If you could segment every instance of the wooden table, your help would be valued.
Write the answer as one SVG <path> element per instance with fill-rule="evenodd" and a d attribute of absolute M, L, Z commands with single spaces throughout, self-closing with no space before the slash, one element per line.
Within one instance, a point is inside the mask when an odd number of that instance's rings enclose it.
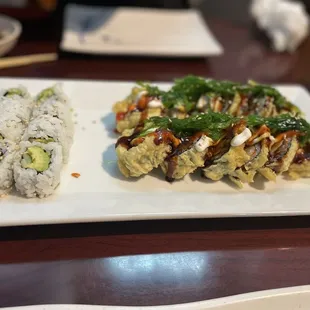
<path fill-rule="evenodd" d="M 259 290 L 306 284 L 310 284 L 310 217 L 192 220 L 108 223 L 5 228 L 0 228 L 0 306 L 11 306 L 53 303 L 104 304 L 109 305 L 155 305 L 190 302 Z M 226 50 L 223 56 L 206 60 L 163 60 L 128 58 L 109 58 L 97 59 L 63 58 L 55 63 L 40 64 L 0 71 L 2 76 L 45 77 L 132 80 L 138 79 L 169 80 L 190 73 L 211 77 L 244 81 L 249 77 L 264 82 L 295 82 L 309 86 L 310 70 L 309 54 L 310 39 L 293 55 L 272 53 L 264 44 L 254 38 L 249 29 L 233 25 L 228 22 L 210 20 L 209 24 Z M 11 55 L 56 51 L 57 44 L 45 36 L 35 39 L 25 35 Z"/>

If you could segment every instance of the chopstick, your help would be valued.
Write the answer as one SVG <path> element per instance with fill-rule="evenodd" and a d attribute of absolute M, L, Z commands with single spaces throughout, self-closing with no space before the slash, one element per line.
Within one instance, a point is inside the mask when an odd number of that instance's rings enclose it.
<path fill-rule="evenodd" d="M 55 61 L 59 58 L 58 57 L 57 53 L 47 53 L 43 54 L 35 54 L 23 56 L 0 58 L 0 69 L 15 67 L 29 65 L 35 63 L 48 62 Z"/>

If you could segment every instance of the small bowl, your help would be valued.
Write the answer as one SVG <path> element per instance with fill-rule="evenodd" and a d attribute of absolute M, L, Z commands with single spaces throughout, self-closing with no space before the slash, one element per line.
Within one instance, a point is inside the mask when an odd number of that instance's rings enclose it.
<path fill-rule="evenodd" d="M 20 36 L 22 30 L 22 26 L 20 22 L 12 18 L 5 15 L 0 14 L 0 57 L 8 53 L 16 44 Z"/>

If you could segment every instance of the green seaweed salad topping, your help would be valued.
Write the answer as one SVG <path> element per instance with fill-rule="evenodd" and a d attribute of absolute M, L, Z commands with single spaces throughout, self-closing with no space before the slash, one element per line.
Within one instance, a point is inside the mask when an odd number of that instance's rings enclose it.
<path fill-rule="evenodd" d="M 160 96 L 163 104 L 167 109 L 179 107 L 180 105 L 185 107 L 186 112 L 192 111 L 200 97 L 200 96 L 211 92 L 225 98 L 233 99 L 236 92 L 245 95 L 253 97 L 262 97 L 269 96 L 274 98 L 274 104 L 280 109 L 284 109 L 300 113 L 300 109 L 291 103 L 274 88 L 270 86 L 256 83 L 250 80 L 247 85 L 229 81 L 206 80 L 206 79 L 202 77 L 190 75 L 180 79 L 176 79 L 172 88 L 168 91 L 162 91 L 156 86 L 143 82 L 138 82 L 138 85 L 147 91 L 149 95 L 158 97 Z"/>
<path fill-rule="evenodd" d="M 288 131 L 295 131 L 300 132 L 299 140 L 302 145 L 306 144 L 310 142 L 310 125 L 305 119 L 293 117 L 288 114 L 283 114 L 273 117 L 263 117 L 256 115 L 250 115 L 246 117 L 247 123 L 250 128 L 255 128 L 260 126 L 264 124 L 271 129 L 271 133 L 276 134 Z"/>
<path fill-rule="evenodd" d="M 228 114 L 209 111 L 208 113 L 193 116 L 183 119 L 164 117 L 153 117 L 145 121 L 144 126 L 139 136 L 143 136 L 160 129 L 164 129 L 172 131 L 176 136 L 181 137 L 193 135 L 197 132 L 206 132 L 214 140 L 218 140 L 225 134 L 225 130 L 235 124 L 242 120 L 246 121 L 248 127 L 255 129 L 264 124 L 268 126 L 273 134 L 277 134 L 288 131 L 294 130 L 300 132 L 299 138 L 301 145 L 303 145 L 310 142 L 310 125 L 305 119 L 293 117 L 288 114 L 284 114 L 274 117 L 263 117 L 252 115 L 245 117 L 234 117 Z"/>

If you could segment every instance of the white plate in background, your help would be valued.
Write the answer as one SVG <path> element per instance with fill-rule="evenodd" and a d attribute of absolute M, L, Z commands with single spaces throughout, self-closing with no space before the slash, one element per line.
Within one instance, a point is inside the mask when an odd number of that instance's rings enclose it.
<path fill-rule="evenodd" d="M 221 55 L 223 50 L 220 44 L 215 38 L 201 16 L 199 11 L 193 9 L 181 10 L 156 9 L 142 8 L 130 8 L 96 7 L 71 4 L 65 8 L 63 36 L 60 47 L 63 51 L 94 54 L 127 55 L 158 56 L 181 57 L 201 57 Z"/>
<path fill-rule="evenodd" d="M 5 15 L 1 14 L 0 15 L 0 57 L 4 56 L 5 55 L 13 49 L 17 42 L 20 36 L 22 31 L 22 27 L 21 23 L 17 20 Z"/>
<path fill-rule="evenodd" d="M 77 305 L 44 305 L 20 307 L 2 308 L 2 310 L 310 310 L 310 286 L 300 286 L 298 287 L 294 287 L 279 289 L 262 291 L 238 295 L 205 301 L 184 304 L 163 306 L 145 307 L 129 307 L 107 306 Z"/>
<path fill-rule="evenodd" d="M 19 197 L 13 194 L 0 200 L 0 226 L 82 222 L 185 218 L 203 218 L 226 217 L 301 215 L 310 214 L 310 179 L 302 179 L 295 181 L 288 181 L 279 177 L 277 183 L 269 182 L 256 182 L 254 186 L 246 185 L 243 190 L 238 190 L 230 184 L 223 182 L 209 182 L 199 177 L 199 173 L 170 184 L 164 180 L 163 174 L 159 171 L 138 179 L 127 179 L 122 176 L 117 167 L 115 149 L 114 145 L 118 136 L 113 131 L 115 124 L 115 117 L 111 110 L 113 103 L 125 97 L 129 94 L 134 83 L 125 82 L 82 81 L 62 80 L 63 88 L 72 101 L 76 125 L 76 130 L 69 164 L 64 170 L 61 183 L 54 196 L 46 199 L 28 199 Z M 300 107 L 310 119 L 310 96 L 304 88 L 292 85 L 278 87 L 280 91 Z M 0 84 L 2 88 L 12 87 L 20 84 L 25 85 L 33 95 L 56 82 L 52 80 L 0 78 Z M 81 177 L 77 179 L 70 175 L 75 172 L 80 173 Z M 170 84 L 160 84 L 164 89 Z"/>

